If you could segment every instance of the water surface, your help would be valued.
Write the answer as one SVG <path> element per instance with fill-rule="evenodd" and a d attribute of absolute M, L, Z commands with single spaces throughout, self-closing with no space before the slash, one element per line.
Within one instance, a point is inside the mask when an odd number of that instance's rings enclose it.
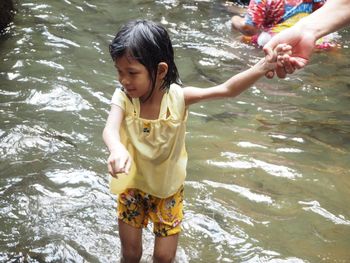
<path fill-rule="evenodd" d="M 161 22 L 169 31 L 175 48 L 177 64 L 184 84 L 207 87 L 221 82 L 252 65 L 263 55 L 262 51 L 238 42 L 238 33 L 231 32 L 229 21 L 231 15 L 223 1 L 185 1 L 167 0 L 155 1 L 125 0 L 82 1 L 72 0 L 50 1 L 25 1 L 20 1 L 14 23 L 0 39 L 0 157 L 0 262 L 118 262 L 120 250 L 115 210 L 115 197 L 109 193 L 106 160 L 108 153 L 102 141 L 101 135 L 109 109 L 109 102 L 116 86 L 115 70 L 108 53 L 108 45 L 118 28 L 129 19 L 146 18 Z M 342 48 L 338 51 L 315 54 L 308 68 L 283 80 L 271 80 L 263 79 L 237 98 L 199 104 L 191 107 L 188 125 L 187 144 L 189 156 L 188 175 L 185 187 L 185 217 L 177 257 L 177 262 L 349 262 L 350 254 L 350 171 L 350 76 L 350 34 L 348 28 L 340 31 Z M 150 227 L 144 231 L 145 261 L 151 256 L 153 236 Z"/>

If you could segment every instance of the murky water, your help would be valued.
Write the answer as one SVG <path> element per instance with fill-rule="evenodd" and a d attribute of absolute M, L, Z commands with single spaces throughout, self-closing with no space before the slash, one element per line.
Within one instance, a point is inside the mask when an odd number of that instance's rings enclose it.
<path fill-rule="evenodd" d="M 160 21 L 169 29 L 175 47 L 176 59 L 183 82 L 188 85 L 208 86 L 221 82 L 251 65 L 261 56 L 262 52 L 237 41 L 238 34 L 230 31 L 229 23 L 230 15 L 222 1 L 190 1 L 160 0 L 156 1 L 122 0 L 80 1 L 76 0 L 36 1 L 20 0 L 13 27 L 0 38 L 0 159 L 0 262 L 118 262 L 120 249 L 115 212 L 115 196 L 109 195 L 106 163 L 107 153 L 101 135 L 109 109 L 109 101 L 116 85 L 114 68 L 108 54 L 108 43 L 122 23 L 133 18 L 144 18 Z M 187 144 L 189 156 L 188 176 L 185 188 L 185 218 L 177 256 L 179 262 L 350 262 L 350 71 L 350 32 L 346 29 L 340 32 L 342 49 L 337 52 L 316 54 L 307 68 L 285 80 L 261 80 L 252 88 L 237 98 L 199 104 L 191 108 L 188 126 Z M 145 260 L 151 255 L 153 235 L 148 228 L 145 232 Z"/>

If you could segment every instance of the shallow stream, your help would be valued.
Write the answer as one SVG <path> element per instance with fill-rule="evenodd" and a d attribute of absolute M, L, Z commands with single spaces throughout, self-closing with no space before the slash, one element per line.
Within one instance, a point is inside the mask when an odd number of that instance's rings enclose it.
<path fill-rule="evenodd" d="M 262 51 L 239 42 L 237 33 L 231 31 L 229 21 L 233 11 L 240 8 L 228 8 L 225 2 L 200 0 L 192 1 L 166 0 L 149 1 L 133 0 L 80 0 L 22 0 L 17 4 L 18 12 L 12 25 L 0 40 L 0 262 L 118 262 L 120 250 L 115 209 L 115 197 L 109 193 L 106 161 L 108 154 L 101 135 L 109 109 L 109 102 L 117 84 L 115 70 L 108 53 L 108 45 L 118 28 L 129 19 L 146 18 L 160 22 L 169 30 L 174 46 L 180 75 L 185 85 L 207 87 L 221 82 L 252 65 L 263 55 Z M 307 68 L 285 79 L 261 80 L 237 98 L 199 104 L 190 108 L 186 142 L 189 156 L 188 174 L 185 189 L 185 217 L 177 257 L 177 262 L 350 262 L 350 30 L 340 30 L 342 48 L 334 52 L 316 53 Z M 150 228 L 144 231 L 145 261 L 151 256 L 153 236 Z"/>

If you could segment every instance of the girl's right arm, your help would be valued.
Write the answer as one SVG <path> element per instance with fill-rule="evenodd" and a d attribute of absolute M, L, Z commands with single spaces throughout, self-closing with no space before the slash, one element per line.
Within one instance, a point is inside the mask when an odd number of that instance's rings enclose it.
<path fill-rule="evenodd" d="M 231 78 L 219 85 L 207 88 L 187 87 L 183 89 L 184 93 L 185 103 L 186 106 L 206 100 L 213 99 L 217 99 L 229 97 L 234 97 L 238 95 L 247 89 L 255 83 L 259 79 L 270 71 L 276 68 L 277 63 L 283 65 L 284 61 L 289 62 L 289 57 L 291 49 L 291 46 L 283 44 L 279 44 L 274 50 L 275 57 L 275 61 L 271 61 L 264 58 L 262 59 L 252 67 L 231 77 Z"/>
<path fill-rule="evenodd" d="M 125 147 L 120 141 L 120 135 L 119 133 L 123 118 L 124 118 L 124 111 L 118 106 L 112 104 L 111 109 L 105 127 L 103 131 L 103 139 L 110 153 L 110 155 L 107 162 L 108 166 L 108 170 L 111 176 L 116 177 L 118 173 L 128 173 L 130 169 L 131 163 L 131 158 L 128 151 Z"/>
<path fill-rule="evenodd" d="M 187 87 L 184 88 L 185 105 L 188 106 L 192 104 L 197 103 L 204 100 L 225 98 L 228 97 L 234 97 L 238 95 L 247 89 L 252 85 L 268 71 L 274 69 L 276 63 L 270 63 L 265 60 L 267 59 L 261 59 L 256 65 L 240 73 L 235 75 L 223 83 L 216 86 L 211 87 L 207 88 Z"/>

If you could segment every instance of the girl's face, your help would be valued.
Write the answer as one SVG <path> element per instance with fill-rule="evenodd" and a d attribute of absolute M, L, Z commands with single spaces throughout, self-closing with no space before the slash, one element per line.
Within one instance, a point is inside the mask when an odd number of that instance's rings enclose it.
<path fill-rule="evenodd" d="M 145 66 L 144 66 L 136 60 L 126 55 L 124 55 L 116 60 L 115 65 L 117 69 L 118 75 L 118 79 L 128 96 L 132 98 L 140 98 L 141 100 L 147 98 L 151 90 L 151 80 L 148 72 Z"/>

